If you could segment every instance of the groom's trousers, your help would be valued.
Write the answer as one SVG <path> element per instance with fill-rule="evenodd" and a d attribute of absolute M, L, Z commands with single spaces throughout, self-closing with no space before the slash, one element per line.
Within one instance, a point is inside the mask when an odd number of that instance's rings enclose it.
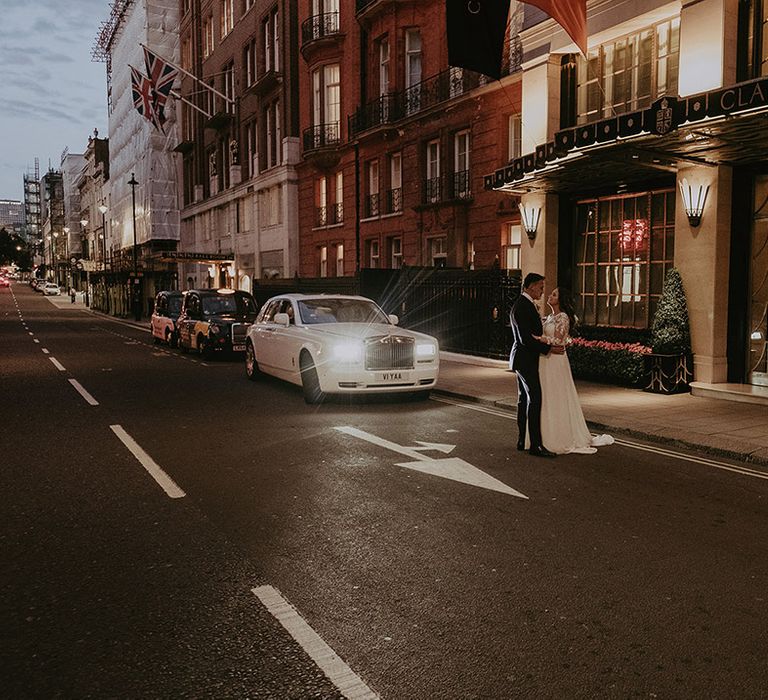
<path fill-rule="evenodd" d="M 517 419 L 520 442 L 524 442 L 526 433 L 526 425 L 530 434 L 530 448 L 542 447 L 541 424 L 542 394 L 538 368 L 534 370 L 517 370 L 518 386 L 518 396 Z"/>

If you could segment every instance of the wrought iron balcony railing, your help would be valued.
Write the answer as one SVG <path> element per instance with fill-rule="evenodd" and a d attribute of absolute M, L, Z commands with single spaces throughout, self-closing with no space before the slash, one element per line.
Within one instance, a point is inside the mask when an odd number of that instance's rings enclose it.
<path fill-rule="evenodd" d="M 309 151 L 331 146 L 337 146 L 340 142 L 340 127 L 339 122 L 331 122 L 333 123 L 315 125 L 305 130 L 303 134 L 303 141 L 304 151 Z"/>
<path fill-rule="evenodd" d="M 340 203 L 316 208 L 316 227 L 322 227 L 343 223 L 343 204 Z"/>
<path fill-rule="evenodd" d="M 453 189 L 452 196 L 456 199 L 467 199 L 471 196 L 470 181 L 470 170 L 465 170 L 453 173 Z"/>
<path fill-rule="evenodd" d="M 386 191 L 386 213 L 397 213 L 402 211 L 402 188 L 396 188 Z"/>
<path fill-rule="evenodd" d="M 339 12 L 331 12 L 313 16 L 306 20 L 302 24 L 302 43 L 303 45 L 313 41 L 339 34 Z"/>
<path fill-rule="evenodd" d="M 380 196 L 378 193 L 367 195 L 365 202 L 365 217 L 374 217 L 379 216 L 380 212 Z"/>
<path fill-rule="evenodd" d="M 442 200 L 443 189 L 441 176 L 436 177 L 424 180 L 424 188 L 423 186 L 424 197 L 423 202 L 426 204 L 435 203 Z"/>
<path fill-rule="evenodd" d="M 483 84 L 482 76 L 476 72 L 458 68 L 451 68 L 412 86 L 401 92 L 387 94 L 359 108 L 349 119 L 349 129 L 350 137 L 372 128 L 393 123 L 431 108 L 445 101 L 456 98 Z"/>

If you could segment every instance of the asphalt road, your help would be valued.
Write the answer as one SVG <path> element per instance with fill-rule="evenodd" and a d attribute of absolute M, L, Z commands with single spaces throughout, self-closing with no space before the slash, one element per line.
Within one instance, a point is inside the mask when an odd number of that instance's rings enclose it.
<path fill-rule="evenodd" d="M 505 412 L 440 400 L 421 402 L 374 400 L 304 405 L 299 388 L 274 380 L 247 382 L 240 358 L 223 357 L 206 363 L 152 343 L 148 332 L 51 302 L 20 284 L 0 291 L 0 540 L 3 552 L 0 645 L 0 689 L 6 697 L 164 697 L 335 698 L 343 695 L 253 591 L 277 590 L 366 687 L 384 698 L 759 698 L 768 693 L 768 667 L 765 656 L 768 483 L 759 473 L 737 473 L 703 458 L 622 444 L 601 448 L 597 455 L 536 459 L 515 450 L 515 423 Z M 155 479 L 119 436 L 129 436 L 180 491 Z"/>

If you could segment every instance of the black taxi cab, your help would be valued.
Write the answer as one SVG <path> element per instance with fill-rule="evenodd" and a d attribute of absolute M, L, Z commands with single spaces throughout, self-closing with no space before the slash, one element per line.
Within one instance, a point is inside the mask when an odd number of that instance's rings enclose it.
<path fill-rule="evenodd" d="M 202 290 L 190 290 L 184 293 L 181 310 L 177 321 L 178 345 L 182 352 L 194 351 L 207 359 L 211 359 L 216 351 L 228 351 L 241 352 L 245 350 L 245 340 L 248 328 L 255 319 L 258 311 L 258 307 L 252 295 L 245 291 L 229 289 L 206 289 Z"/>

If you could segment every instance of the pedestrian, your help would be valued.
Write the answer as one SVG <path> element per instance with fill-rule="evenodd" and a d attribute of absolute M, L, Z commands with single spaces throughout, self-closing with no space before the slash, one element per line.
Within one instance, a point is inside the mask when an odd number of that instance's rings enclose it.
<path fill-rule="evenodd" d="M 564 346 L 550 345 L 534 338 L 543 334 L 542 319 L 534 303 L 542 297 L 544 290 L 544 276 L 534 272 L 526 274 L 523 284 L 523 290 L 510 312 L 510 320 L 513 333 L 513 343 L 510 359 L 511 368 L 516 371 L 518 382 L 518 399 L 517 420 L 519 432 L 517 448 L 520 452 L 526 449 L 526 436 L 529 435 L 529 452 L 532 456 L 545 457 L 552 457 L 556 455 L 543 445 L 541 430 L 542 393 L 539 373 L 539 357 L 550 353 L 564 354 Z"/>
<path fill-rule="evenodd" d="M 71 303 L 75 304 L 76 296 L 76 292 L 74 288 L 75 287 L 70 287 L 70 297 Z"/>

